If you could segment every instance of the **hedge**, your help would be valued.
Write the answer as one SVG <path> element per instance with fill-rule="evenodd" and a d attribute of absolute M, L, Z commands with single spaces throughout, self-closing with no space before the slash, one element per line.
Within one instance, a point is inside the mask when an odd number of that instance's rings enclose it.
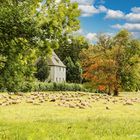
<path fill-rule="evenodd" d="M 68 83 L 55 83 L 39 82 L 32 82 L 34 83 L 25 82 L 25 84 L 24 82 L 20 88 L 19 92 L 29 92 L 44 91 L 88 91 L 82 84 Z M 6 92 L 6 89 L 0 89 L 1 92 Z"/>

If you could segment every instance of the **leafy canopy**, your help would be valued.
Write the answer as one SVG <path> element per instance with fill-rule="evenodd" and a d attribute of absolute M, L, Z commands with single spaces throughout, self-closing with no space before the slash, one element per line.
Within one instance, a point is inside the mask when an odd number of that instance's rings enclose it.
<path fill-rule="evenodd" d="M 109 95 L 113 91 L 114 91 L 114 95 L 118 95 L 120 89 L 125 90 L 137 90 L 139 89 L 140 81 L 140 41 L 138 40 L 133 39 L 128 31 L 124 30 L 123 30 L 118 33 L 117 33 L 115 37 L 109 37 L 105 35 L 100 35 L 97 44 L 88 48 L 89 49 L 84 49 L 81 54 L 81 63 L 83 67 L 84 70 L 83 77 L 90 81 L 92 85 L 96 88 L 100 88 L 100 87 L 105 90 Z"/>
<path fill-rule="evenodd" d="M 78 29 L 79 27 L 79 21 L 77 18 L 80 13 L 78 9 L 78 5 L 75 3 L 70 3 L 70 1 L 62 1 L 56 5 L 54 0 L 47 0 L 45 4 L 43 5 L 40 4 L 41 0 L 7 0 L 3 1 L 1 0 L 0 3 L 0 89 L 3 88 L 9 91 L 19 91 L 23 83 L 28 81 L 32 81 L 34 78 L 35 69 L 34 65 L 36 61 L 39 56 L 44 57 L 49 53 L 50 53 L 52 49 L 57 48 L 60 46 L 59 42 L 64 34 L 68 34 Z"/>

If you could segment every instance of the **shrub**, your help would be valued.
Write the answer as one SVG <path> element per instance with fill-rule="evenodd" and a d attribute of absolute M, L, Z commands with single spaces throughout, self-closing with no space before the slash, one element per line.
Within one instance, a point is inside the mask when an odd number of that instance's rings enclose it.
<path fill-rule="evenodd" d="M 95 86 L 94 88 L 93 85 L 91 83 L 87 82 L 86 81 L 83 85 L 83 87 L 89 91 L 90 92 L 96 92 Z"/>
<path fill-rule="evenodd" d="M 85 91 L 89 92 L 90 90 L 86 88 L 81 84 L 71 83 L 54 83 L 40 82 L 36 81 L 38 82 L 26 82 L 22 83 L 22 85 L 19 90 L 19 92 L 29 92 L 44 91 Z M 1 88 L 0 91 L 2 92 L 6 92 L 6 90 Z"/>
<path fill-rule="evenodd" d="M 20 91 L 23 92 L 31 92 L 32 90 L 32 85 L 34 85 L 30 82 L 24 82 L 20 88 Z"/>
<path fill-rule="evenodd" d="M 40 82 L 35 82 L 32 84 L 32 88 L 31 91 L 88 91 L 87 89 L 83 87 L 84 86 L 80 84 L 70 83 L 54 83 Z M 26 88 L 23 90 L 22 88 L 22 91 L 26 91 L 28 86 L 24 86 L 23 88 Z M 29 90 L 30 92 L 30 87 Z"/>

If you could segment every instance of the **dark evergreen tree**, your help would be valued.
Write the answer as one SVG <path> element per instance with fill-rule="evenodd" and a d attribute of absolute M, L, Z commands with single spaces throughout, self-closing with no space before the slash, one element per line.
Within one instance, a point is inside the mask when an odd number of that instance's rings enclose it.
<path fill-rule="evenodd" d="M 37 72 L 36 70 L 35 76 L 36 78 L 42 82 L 43 82 L 48 78 L 49 74 L 50 70 L 49 72 L 49 67 L 47 61 L 41 58 L 40 58 L 36 64 Z"/>

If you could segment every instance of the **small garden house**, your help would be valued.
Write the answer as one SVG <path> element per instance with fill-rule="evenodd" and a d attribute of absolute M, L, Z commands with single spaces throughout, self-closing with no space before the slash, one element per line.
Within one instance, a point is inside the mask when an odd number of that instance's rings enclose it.
<path fill-rule="evenodd" d="M 48 78 L 48 81 L 53 82 L 59 83 L 67 81 L 66 80 L 66 67 L 56 54 L 53 50 L 51 57 L 49 57 L 47 61 L 48 61 L 48 65 L 50 68 L 50 74 Z"/>

